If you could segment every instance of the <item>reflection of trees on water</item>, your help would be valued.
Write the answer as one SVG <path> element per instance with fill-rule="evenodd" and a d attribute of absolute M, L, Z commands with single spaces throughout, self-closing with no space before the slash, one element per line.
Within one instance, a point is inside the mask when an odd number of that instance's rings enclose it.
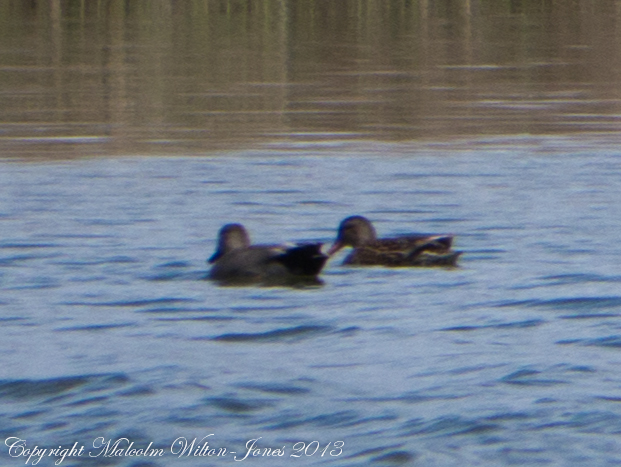
<path fill-rule="evenodd" d="M 79 151 L 110 152 L 159 152 L 202 150 L 273 139 L 318 138 L 430 139 L 475 134 L 536 133 L 618 129 L 612 114 L 618 114 L 620 9 L 618 2 L 562 2 L 526 0 L 497 1 L 359 0 L 187 1 L 56 0 L 42 1 L 8 0 L 0 3 L 0 84 L 3 96 L 0 118 L 9 137 L 37 140 L 32 135 L 97 136 L 108 138 L 77 146 Z"/>

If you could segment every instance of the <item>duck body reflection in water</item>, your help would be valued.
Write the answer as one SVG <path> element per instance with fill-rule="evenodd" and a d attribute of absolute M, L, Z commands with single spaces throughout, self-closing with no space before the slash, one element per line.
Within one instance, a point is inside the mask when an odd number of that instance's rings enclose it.
<path fill-rule="evenodd" d="M 403 267 L 414 266 L 424 267 L 441 266 L 447 267 L 456 266 L 461 252 L 451 250 L 453 239 L 452 235 L 412 235 L 389 238 L 378 239 L 373 225 L 366 217 L 356 215 L 346 218 L 341 223 L 338 230 L 337 238 L 327 254 L 331 256 L 348 245 L 354 249 L 344 260 L 343 265 Z"/>
<path fill-rule="evenodd" d="M 323 283 L 317 278 L 328 258 L 321 250 L 322 243 L 301 244 L 296 246 L 272 245 L 251 245 L 249 236 L 245 228 L 239 224 L 227 224 L 220 229 L 217 250 L 208 261 L 212 266 L 208 278 L 225 285 L 240 285 L 251 284 L 274 285 L 317 285 Z"/>

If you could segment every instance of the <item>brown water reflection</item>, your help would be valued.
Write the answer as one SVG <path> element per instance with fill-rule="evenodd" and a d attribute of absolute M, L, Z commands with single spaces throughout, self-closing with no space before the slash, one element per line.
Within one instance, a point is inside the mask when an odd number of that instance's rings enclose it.
<path fill-rule="evenodd" d="M 585 132 L 617 132 L 621 127 L 621 2 L 610 0 L 540 1 L 530 0 L 392 0 L 268 0 L 260 2 L 236 0 L 150 1 L 92 0 L 0 1 L 0 156 L 75 156 L 99 154 L 199 153 L 212 150 L 262 146 L 266 143 L 295 144 L 344 140 L 433 141 L 477 135 L 551 134 Z"/>

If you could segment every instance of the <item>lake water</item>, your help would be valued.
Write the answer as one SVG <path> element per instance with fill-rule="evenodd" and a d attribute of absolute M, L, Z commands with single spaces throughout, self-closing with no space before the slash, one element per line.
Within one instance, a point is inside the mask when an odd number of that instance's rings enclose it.
<path fill-rule="evenodd" d="M 621 166 L 616 148 L 574 144 L 570 139 L 523 139 L 473 148 L 411 149 L 401 145 L 379 144 L 323 155 L 248 152 L 208 158 L 109 158 L 57 163 L 4 164 L 0 183 L 0 272 L 1 296 L 0 393 L 3 434 L 48 447 L 78 443 L 92 449 L 92 440 L 127 438 L 144 448 L 150 441 L 167 450 L 164 459 L 145 464 L 129 458 L 99 460 L 92 465 L 216 465 L 201 458 L 176 458 L 169 450 L 175 439 L 214 435 L 212 445 L 243 453 L 246 441 L 260 437 L 261 447 L 287 447 L 287 457 L 296 441 L 321 443 L 344 441 L 342 456 L 263 459 L 265 465 L 313 464 L 366 465 L 370 463 L 438 465 L 600 465 L 621 460 L 617 437 L 621 426 L 620 384 L 621 308 L 618 234 L 620 223 Z M 317 239 L 330 243 L 341 218 L 361 212 L 373 219 L 379 232 L 386 235 L 415 231 L 456 233 L 456 247 L 465 252 L 459 269 L 345 268 L 336 257 L 325 269 L 323 286 L 303 289 L 219 287 L 204 280 L 218 227 L 227 222 L 243 220 L 256 242 Z M 230 455 L 216 463 L 235 462 Z"/>
<path fill-rule="evenodd" d="M 0 2 L 0 455 L 2 465 L 155 467 L 237 465 L 337 465 L 496 466 L 501 465 L 604 466 L 621 464 L 621 271 L 621 187 L 619 2 L 566 2 L 397 1 L 271 2 L 213 1 L 95 2 L 53 0 L 47 3 L 12 1 Z M 330 261 L 322 274 L 323 285 L 311 287 L 221 287 L 205 279 L 219 228 L 228 222 L 243 222 L 255 243 L 333 240 L 340 220 L 355 213 L 369 217 L 383 237 L 416 232 L 456 234 L 455 248 L 464 252 L 458 269 L 342 267 L 343 252 Z"/>

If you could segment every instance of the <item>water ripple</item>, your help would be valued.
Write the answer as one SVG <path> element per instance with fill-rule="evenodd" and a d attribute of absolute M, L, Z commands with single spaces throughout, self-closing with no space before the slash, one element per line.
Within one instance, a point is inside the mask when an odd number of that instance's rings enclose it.
<path fill-rule="evenodd" d="M 396 465 L 408 464 L 416 460 L 418 456 L 414 453 L 409 452 L 404 450 L 398 450 L 394 451 L 390 451 L 386 453 L 370 459 L 373 464 Z"/>
<path fill-rule="evenodd" d="M 590 339 L 566 339 L 555 342 L 560 345 L 580 344 L 580 345 L 597 347 L 610 348 L 621 348 L 621 336 L 617 335 L 609 336 Z"/>
<path fill-rule="evenodd" d="M 106 324 L 102 324 L 81 326 L 77 326 L 60 328 L 56 329 L 56 331 L 63 332 L 74 332 L 78 331 L 81 332 L 104 331 L 112 329 L 124 328 L 129 327 L 133 327 L 138 324 L 134 322 L 128 322 L 130 323 Z"/>
<path fill-rule="evenodd" d="M 62 246 L 58 244 L 44 243 L 0 243 L 0 249 L 30 249 L 53 248 L 57 248 Z"/>
<path fill-rule="evenodd" d="M 194 308 L 182 307 L 157 307 L 153 308 L 148 308 L 139 310 L 140 313 L 209 313 L 222 311 L 218 308 L 208 308 L 198 307 Z"/>
<path fill-rule="evenodd" d="M 552 379 L 541 377 L 542 373 L 541 371 L 529 369 L 523 369 L 512 373 L 500 379 L 500 381 L 507 384 L 525 386 L 553 386 L 561 384 L 567 384 L 568 381 Z"/>
<path fill-rule="evenodd" d="M 62 305 L 73 306 L 104 307 L 140 307 L 152 305 L 160 305 L 193 302 L 198 302 L 194 299 L 186 298 L 162 297 L 164 298 L 153 299 L 135 300 L 104 302 L 66 302 Z"/>
<path fill-rule="evenodd" d="M 270 407 L 274 407 L 274 402 L 269 400 L 257 399 L 242 399 L 234 397 L 212 397 L 204 399 L 204 402 L 214 407 L 224 411 L 239 414 L 244 413 L 255 412 Z"/>
<path fill-rule="evenodd" d="M 293 327 L 277 329 L 260 333 L 229 333 L 211 338 L 210 340 L 226 342 L 277 342 L 282 341 L 295 340 L 320 334 L 325 334 L 333 330 L 332 326 L 314 325 L 301 325 Z"/>
<path fill-rule="evenodd" d="M 257 422 L 264 428 L 270 430 L 285 430 L 296 427 L 309 426 L 313 427 L 328 428 L 350 426 L 362 418 L 358 412 L 353 410 L 344 410 L 326 413 L 315 416 L 309 416 L 295 412 L 291 410 L 285 410 L 273 417 L 268 417 Z"/>
<path fill-rule="evenodd" d="M 621 307 L 621 297 L 617 296 L 608 296 L 604 297 L 582 297 L 560 298 L 545 300 L 538 299 L 516 300 L 508 300 L 495 303 L 493 306 L 500 308 L 509 307 L 549 308 L 562 310 L 571 309 L 579 310 L 582 309 L 601 309 Z"/>
<path fill-rule="evenodd" d="M 441 331 L 455 331 L 459 332 L 468 331 L 473 331 L 487 329 L 515 329 L 530 328 L 540 326 L 546 323 L 546 321 L 539 319 L 533 319 L 527 320 L 514 322 L 494 324 L 484 325 L 469 325 L 457 326 L 446 328 L 441 329 Z"/>
<path fill-rule="evenodd" d="M 89 375 L 70 377 L 65 377 L 37 380 L 33 379 L 15 380 L 0 380 L 0 399 L 18 400 L 20 401 L 45 398 L 56 397 L 69 393 L 71 390 L 86 386 L 85 391 L 88 392 L 98 391 L 125 385 L 130 380 L 123 374 L 104 374 L 100 375 Z"/>
<path fill-rule="evenodd" d="M 445 416 L 429 421 L 425 421 L 418 419 L 411 420 L 403 425 L 403 436 L 424 436 L 443 437 L 460 435 L 481 434 L 500 430 L 500 425 L 493 423 L 470 419 L 458 416 Z"/>
<path fill-rule="evenodd" d="M 562 285 L 586 283 L 592 283 L 621 282 L 621 276 L 609 276 L 597 274 L 576 273 L 574 274 L 565 274 L 545 276 L 541 279 L 547 282 L 546 286 L 555 285 Z"/>
<path fill-rule="evenodd" d="M 271 383 L 242 383 L 237 386 L 244 389 L 262 392 L 270 394 L 287 395 L 302 395 L 311 392 L 311 390 L 305 387 L 294 385 Z"/>

